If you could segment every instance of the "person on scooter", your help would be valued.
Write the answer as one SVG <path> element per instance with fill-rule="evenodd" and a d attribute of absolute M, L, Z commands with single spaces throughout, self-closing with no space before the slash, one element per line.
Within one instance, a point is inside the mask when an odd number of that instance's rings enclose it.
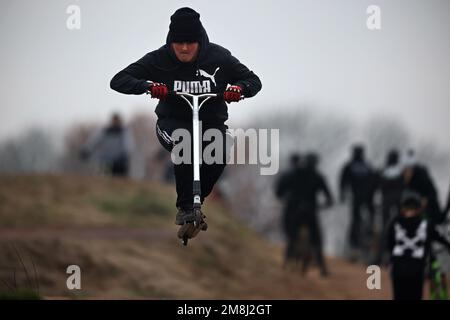
<path fill-rule="evenodd" d="M 228 118 L 227 103 L 238 102 L 242 96 L 251 97 L 257 94 L 262 88 L 260 79 L 226 49 L 216 44 L 210 42 L 206 32 L 200 20 L 200 14 L 190 8 L 185 7 L 177 10 L 172 16 L 165 45 L 147 54 L 118 73 L 112 79 L 110 85 L 112 89 L 125 94 L 140 94 L 149 93 L 152 97 L 160 100 L 156 107 L 155 111 L 158 117 L 156 128 L 157 137 L 162 145 L 166 150 L 171 151 L 180 140 L 175 141 L 172 137 L 173 131 L 180 128 L 188 130 L 192 134 L 192 109 L 179 97 L 168 95 L 169 91 L 186 92 L 193 94 L 216 93 L 223 93 L 223 99 L 209 99 L 201 108 L 199 114 L 202 129 L 201 134 L 209 128 L 218 129 L 223 134 L 224 162 L 210 164 L 202 163 L 200 170 L 201 184 L 201 203 L 208 196 L 225 168 L 227 152 L 225 146 L 231 146 L 226 142 L 233 138 L 227 132 L 228 127 L 225 123 Z M 176 205 L 178 209 L 175 224 L 182 225 L 193 218 L 193 167 L 191 163 L 183 163 L 174 165 L 176 184 L 177 198 Z M 204 142 L 203 149 L 208 145 Z"/>

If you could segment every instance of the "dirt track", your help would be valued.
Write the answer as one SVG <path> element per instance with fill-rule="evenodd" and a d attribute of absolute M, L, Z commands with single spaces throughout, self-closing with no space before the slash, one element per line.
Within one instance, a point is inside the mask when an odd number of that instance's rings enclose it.
<path fill-rule="evenodd" d="M 19 239 L 24 240 L 41 239 L 64 238 L 89 239 L 126 239 L 154 241 L 162 242 L 174 237 L 174 234 L 169 233 L 167 230 L 161 230 L 145 228 L 115 227 L 46 227 L 44 228 L 0 228 L 0 240 L 15 240 Z"/>
<path fill-rule="evenodd" d="M 327 278 L 321 278 L 318 271 L 314 269 L 309 272 L 306 277 L 295 271 L 283 269 L 281 261 L 282 248 L 275 246 L 267 247 L 268 266 L 260 265 L 262 274 L 253 274 L 244 267 L 237 272 L 237 278 L 242 280 L 233 280 L 241 283 L 242 288 L 235 293 L 235 289 L 229 288 L 230 293 L 223 293 L 226 298 L 261 299 L 390 299 L 389 282 L 385 271 L 382 275 L 382 290 L 368 290 L 366 286 L 367 275 L 363 266 L 349 263 L 341 259 L 328 257 L 327 261 L 331 275 Z M 4 243 L 20 241 L 20 243 L 31 243 L 37 240 L 44 241 L 48 240 L 75 241 L 86 244 L 99 243 L 91 240 L 111 240 L 118 244 L 126 242 L 138 243 L 150 250 L 154 250 L 157 246 L 171 247 L 175 251 L 185 252 L 190 249 L 183 248 L 175 243 L 175 226 L 173 233 L 168 230 L 159 230 L 144 228 L 114 227 L 73 227 L 67 228 L 48 227 L 44 228 L 24 228 L 0 229 L 0 241 Z M 111 296 L 109 293 L 104 295 L 93 294 L 93 298 L 110 297 L 114 298 L 121 297 L 121 293 L 116 293 Z M 192 298 L 203 298 L 206 293 L 199 292 Z M 206 237 L 202 239 L 195 239 L 195 246 L 199 245 Z M 109 255 L 108 250 L 102 249 L 104 256 Z M 49 294 L 45 296 L 51 298 L 54 294 Z M 219 292 L 215 297 L 222 297 Z M 133 280 L 122 280 L 125 282 Z"/>

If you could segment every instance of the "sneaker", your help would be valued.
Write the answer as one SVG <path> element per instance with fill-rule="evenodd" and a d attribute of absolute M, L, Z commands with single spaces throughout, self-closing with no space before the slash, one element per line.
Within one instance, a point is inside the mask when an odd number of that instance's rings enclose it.
<path fill-rule="evenodd" d="M 195 217 L 192 209 L 187 209 L 179 207 L 178 206 L 178 211 L 176 217 L 175 224 L 178 225 L 183 225 L 187 222 L 189 222 L 195 220 Z"/>
<path fill-rule="evenodd" d="M 206 216 L 200 211 L 200 212 L 197 211 L 197 214 L 200 213 L 202 218 L 200 224 L 191 223 L 199 217 L 195 217 L 194 210 L 183 210 L 179 208 L 179 212 L 177 214 L 177 219 L 176 224 L 181 225 L 177 233 L 179 239 L 183 239 L 183 243 L 185 246 L 188 242 L 184 240 L 195 238 L 200 231 L 207 231 L 208 226 L 205 220 Z"/>

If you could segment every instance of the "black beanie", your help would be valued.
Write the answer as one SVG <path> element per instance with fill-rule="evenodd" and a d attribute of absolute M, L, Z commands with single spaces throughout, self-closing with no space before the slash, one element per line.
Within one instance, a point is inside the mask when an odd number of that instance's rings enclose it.
<path fill-rule="evenodd" d="M 404 208 L 411 208 L 418 209 L 422 206 L 422 202 L 421 198 L 419 194 L 413 191 L 407 190 L 406 190 L 402 193 L 401 198 L 401 206 Z"/>
<path fill-rule="evenodd" d="M 177 10 L 171 17 L 171 22 L 169 28 L 169 38 L 168 36 L 170 42 L 191 42 L 200 41 L 202 35 L 202 31 L 203 27 L 200 21 L 200 14 L 188 7 L 184 7 Z"/>

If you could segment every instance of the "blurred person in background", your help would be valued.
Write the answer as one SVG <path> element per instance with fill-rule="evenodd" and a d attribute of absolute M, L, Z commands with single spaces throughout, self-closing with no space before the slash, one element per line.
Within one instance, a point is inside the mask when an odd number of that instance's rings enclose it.
<path fill-rule="evenodd" d="M 433 224 L 439 224 L 444 221 L 445 217 L 440 208 L 437 190 L 434 181 L 431 176 L 427 167 L 417 161 L 415 153 L 412 149 L 407 151 L 403 164 L 404 169 L 403 171 L 404 189 L 412 190 L 420 195 L 424 201 L 424 205 L 426 208 L 426 216 Z"/>
<path fill-rule="evenodd" d="M 280 174 L 280 176 L 276 182 L 275 189 L 275 193 L 278 199 L 282 200 L 283 204 L 282 225 L 286 238 L 287 244 L 285 252 L 285 266 L 291 261 L 295 259 L 295 246 L 297 238 L 299 219 L 298 215 L 295 213 L 298 206 L 298 200 L 299 200 L 294 192 L 296 174 L 298 170 L 302 170 L 305 165 L 304 157 L 297 153 L 293 153 L 290 157 L 289 162 L 290 167 L 284 172 Z"/>
<path fill-rule="evenodd" d="M 398 215 L 400 208 L 400 201 L 403 188 L 403 167 L 400 161 L 400 155 L 398 151 L 394 149 L 388 152 L 384 168 L 381 171 L 378 178 L 378 188 L 381 192 L 382 202 L 381 228 L 378 243 L 377 253 L 374 264 L 387 264 L 387 256 L 382 253 L 386 252 L 383 249 L 385 236 L 387 227 L 392 218 Z"/>
<path fill-rule="evenodd" d="M 403 186 L 403 168 L 400 161 L 400 155 L 397 150 L 393 149 L 388 154 L 386 159 L 385 166 L 382 170 L 379 177 L 379 187 L 382 197 L 382 234 L 392 218 L 398 214 L 400 206 L 400 202 Z"/>
<path fill-rule="evenodd" d="M 418 162 L 414 150 L 410 149 L 405 156 L 403 176 L 404 180 L 404 190 L 411 190 L 416 193 L 421 197 L 422 205 L 422 210 L 424 218 L 432 225 L 441 227 L 445 223 L 446 213 L 443 209 L 442 211 L 439 203 L 437 189 L 429 171 L 425 165 Z M 434 299 L 446 299 L 448 295 L 446 285 L 446 276 L 441 267 L 439 258 L 440 254 L 435 246 L 430 246 L 427 275 L 430 285 L 430 296 Z"/>
<path fill-rule="evenodd" d="M 306 272 L 309 261 L 309 257 L 298 257 L 298 250 L 300 245 L 305 245 L 310 247 L 313 254 L 318 265 L 322 276 L 328 276 L 328 270 L 323 255 L 323 246 L 322 235 L 318 213 L 319 206 L 318 197 L 322 193 L 326 200 L 326 207 L 332 206 L 333 200 L 330 190 L 324 177 L 317 169 L 319 161 L 318 155 L 314 153 L 310 153 L 301 161 L 298 155 L 291 156 L 291 164 L 292 168 L 280 178 L 276 187 L 276 193 L 279 198 L 285 197 L 285 207 L 283 216 L 284 228 L 286 234 L 287 242 L 285 257 L 285 265 L 295 261 L 299 258 L 303 258 L 303 272 Z M 300 244 L 299 230 L 304 226 L 308 236 L 307 244 Z"/>
<path fill-rule="evenodd" d="M 118 177 L 127 177 L 129 173 L 130 161 L 130 156 L 134 148 L 134 139 L 130 129 L 125 127 L 121 117 L 118 113 L 114 113 L 111 117 L 110 122 L 107 126 L 93 133 L 82 147 L 80 153 L 81 160 L 95 159 L 99 162 L 103 172 Z"/>
<path fill-rule="evenodd" d="M 363 236 L 370 238 L 373 236 L 373 225 L 375 212 L 373 199 L 376 188 L 377 174 L 370 164 L 366 161 L 364 149 L 363 145 L 354 145 L 352 152 L 352 158 L 343 167 L 341 171 L 339 184 L 340 188 L 340 198 L 342 203 L 346 202 L 348 192 L 352 195 L 351 212 L 351 217 L 349 237 L 350 253 L 350 261 L 356 261 L 363 248 Z M 368 213 L 368 223 L 362 231 L 362 212 L 365 208 Z"/>
<path fill-rule="evenodd" d="M 445 245 L 450 252 L 450 242 L 441 235 L 436 229 L 434 224 L 427 219 L 424 213 L 424 199 L 416 192 L 409 190 L 405 190 L 402 194 L 401 207 L 400 214 L 395 217 L 388 227 L 387 236 L 387 248 L 390 254 L 391 272 L 391 277 L 393 292 L 393 299 L 398 300 L 418 300 L 422 299 L 424 282 L 427 262 L 430 256 L 432 247 L 432 242 L 437 241 Z"/>

